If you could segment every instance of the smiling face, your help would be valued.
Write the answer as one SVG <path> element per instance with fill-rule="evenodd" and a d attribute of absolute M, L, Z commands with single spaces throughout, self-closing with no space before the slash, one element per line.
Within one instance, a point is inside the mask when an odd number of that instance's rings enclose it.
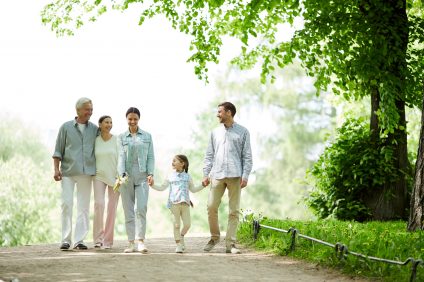
<path fill-rule="evenodd" d="M 103 119 L 102 122 L 99 123 L 99 127 L 102 133 L 103 132 L 109 133 L 112 128 L 112 119 L 109 117 L 107 117 Z"/>
<path fill-rule="evenodd" d="M 88 103 L 90 102 L 84 104 L 78 109 L 77 110 L 78 122 L 83 123 L 87 123 L 90 118 L 93 112 L 93 108 L 92 103 Z"/>
<path fill-rule="evenodd" d="M 225 123 L 231 120 L 232 118 L 231 112 L 229 109 L 227 112 L 223 106 L 219 106 L 218 109 L 217 114 L 218 120 L 219 118 L 220 123 Z"/>
<path fill-rule="evenodd" d="M 174 157 L 172 162 L 172 166 L 177 172 L 181 172 L 184 171 L 185 165 L 185 163 L 180 160 L 176 157 Z"/>
<path fill-rule="evenodd" d="M 131 132 L 135 132 L 136 131 L 138 127 L 139 117 L 136 113 L 129 113 L 127 116 L 127 123 L 129 127 Z"/>

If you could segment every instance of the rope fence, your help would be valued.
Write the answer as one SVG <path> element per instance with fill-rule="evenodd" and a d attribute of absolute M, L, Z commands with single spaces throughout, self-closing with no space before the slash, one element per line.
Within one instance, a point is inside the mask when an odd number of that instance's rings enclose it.
<path fill-rule="evenodd" d="M 282 229 L 260 224 L 259 220 L 253 220 L 253 227 L 252 225 L 253 233 L 253 237 L 255 241 L 258 237 L 258 235 L 261 228 L 269 229 L 275 231 L 290 234 L 291 236 L 290 252 L 294 251 L 296 247 L 296 237 L 301 238 L 321 244 L 329 247 L 334 248 L 335 252 L 337 258 L 341 260 L 346 259 L 348 255 L 352 255 L 358 257 L 374 261 L 403 266 L 408 265 L 406 264 L 411 263 L 411 271 L 410 282 L 412 282 L 416 280 L 417 269 L 419 265 L 424 266 L 424 262 L 420 259 L 408 258 L 403 262 L 369 256 L 348 250 L 347 246 L 339 242 L 335 244 L 329 243 L 306 235 L 302 234 L 296 229 L 292 227 L 287 230 Z"/>

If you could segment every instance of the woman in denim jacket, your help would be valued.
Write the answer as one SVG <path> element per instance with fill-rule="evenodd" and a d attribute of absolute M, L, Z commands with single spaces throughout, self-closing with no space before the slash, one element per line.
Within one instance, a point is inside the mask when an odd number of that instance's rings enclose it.
<path fill-rule="evenodd" d="M 129 129 L 125 132 L 119 135 L 118 141 L 119 145 L 118 172 L 120 177 L 128 176 L 128 180 L 120 189 L 125 218 L 127 235 L 129 242 L 129 246 L 123 251 L 127 253 L 138 251 L 144 253 L 148 252 L 144 242 L 146 230 L 146 218 L 149 189 L 149 184 L 153 184 L 154 160 L 154 154 L 152 136 L 147 132 L 142 130 L 137 126 L 140 118 L 140 112 L 136 107 L 131 107 L 126 111 L 126 116 Z M 138 240 L 137 249 L 134 241 L 137 237 Z"/>

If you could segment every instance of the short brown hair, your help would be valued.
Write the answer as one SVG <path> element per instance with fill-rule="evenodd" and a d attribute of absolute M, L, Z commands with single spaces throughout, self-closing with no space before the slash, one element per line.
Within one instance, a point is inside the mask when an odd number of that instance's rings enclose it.
<path fill-rule="evenodd" d="M 236 113 L 236 107 L 230 102 L 224 102 L 220 104 L 219 103 L 218 107 L 224 107 L 225 111 L 231 111 L 232 118 L 233 117 L 234 117 Z"/>

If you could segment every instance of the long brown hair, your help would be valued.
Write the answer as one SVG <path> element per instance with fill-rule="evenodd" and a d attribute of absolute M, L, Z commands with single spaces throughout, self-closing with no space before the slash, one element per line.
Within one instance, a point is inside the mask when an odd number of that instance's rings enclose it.
<path fill-rule="evenodd" d="M 188 173 L 189 163 L 188 159 L 185 155 L 181 155 L 182 154 L 174 156 L 180 161 L 184 163 L 184 170 L 187 174 Z"/>

